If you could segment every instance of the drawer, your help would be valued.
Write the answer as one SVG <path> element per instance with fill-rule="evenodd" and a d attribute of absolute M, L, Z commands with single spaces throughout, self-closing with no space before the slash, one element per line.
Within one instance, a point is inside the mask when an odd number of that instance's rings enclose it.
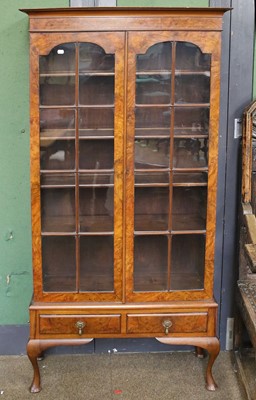
<path fill-rule="evenodd" d="M 55 315 L 51 315 L 41 314 L 39 318 L 39 334 L 63 334 L 73 335 L 106 334 L 113 334 L 120 333 L 121 327 L 121 315 Z"/>
<path fill-rule="evenodd" d="M 206 312 L 204 313 L 188 313 L 144 314 L 131 314 L 127 315 L 127 333 L 140 334 L 146 333 L 159 334 L 186 333 L 198 333 L 207 332 L 208 313 Z"/>

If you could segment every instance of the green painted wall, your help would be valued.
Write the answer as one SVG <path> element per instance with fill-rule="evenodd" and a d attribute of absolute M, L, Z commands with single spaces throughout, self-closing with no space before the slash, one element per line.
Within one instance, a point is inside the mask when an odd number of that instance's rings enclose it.
<path fill-rule="evenodd" d="M 21 8 L 52 7 L 68 6 L 69 0 L 0 0 L 0 86 L 1 90 L 0 105 L 0 324 L 22 324 L 28 322 L 28 307 L 32 292 L 31 265 L 30 201 L 29 174 L 29 60 L 28 17 L 17 10 Z"/>

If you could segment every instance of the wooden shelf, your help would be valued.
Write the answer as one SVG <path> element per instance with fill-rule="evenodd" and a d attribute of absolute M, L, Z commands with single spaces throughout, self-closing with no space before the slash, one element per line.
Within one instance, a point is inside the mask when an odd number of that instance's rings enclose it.
<path fill-rule="evenodd" d="M 171 103 L 153 104 L 148 104 L 136 103 L 135 106 L 137 108 L 164 108 L 171 107 L 169 108 L 178 107 L 176 108 L 180 107 L 203 108 L 209 108 L 210 104 L 211 103 L 185 103 L 187 102 L 181 103 L 181 102 L 179 103 Z"/>
<path fill-rule="evenodd" d="M 79 76 L 115 76 L 115 73 L 113 72 L 95 71 L 79 71 Z"/>
<path fill-rule="evenodd" d="M 141 75 L 170 75 L 170 77 L 173 73 L 173 71 L 171 70 L 143 70 L 141 71 L 136 71 L 136 76 Z M 193 70 L 177 70 L 177 69 L 174 71 L 175 75 L 203 75 L 209 77 L 210 77 L 210 71 L 206 70 L 207 71 L 201 70 L 197 70 L 199 71 Z"/>
<path fill-rule="evenodd" d="M 156 292 L 163 291 L 161 292 L 181 291 L 185 291 L 202 290 L 205 284 L 199 274 L 194 273 L 175 273 L 171 275 L 170 282 L 170 289 L 168 289 L 168 285 L 167 266 L 165 266 L 166 272 L 165 274 L 161 274 L 148 271 L 148 274 L 144 273 L 143 275 L 135 275 L 134 280 L 134 290 L 137 292 Z M 159 266 L 159 270 L 164 269 L 163 267 Z"/>
<path fill-rule="evenodd" d="M 53 72 L 41 73 L 40 72 L 39 77 L 65 77 L 76 76 L 76 73 L 74 72 L 67 72 L 69 71 L 65 72 L 66 71 L 62 72 L 61 71 L 59 72 Z"/>

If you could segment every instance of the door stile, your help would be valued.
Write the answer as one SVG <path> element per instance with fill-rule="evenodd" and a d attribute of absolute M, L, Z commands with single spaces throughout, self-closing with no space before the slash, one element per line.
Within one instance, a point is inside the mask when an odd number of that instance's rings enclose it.
<path fill-rule="evenodd" d="M 78 114 L 79 96 L 79 47 L 76 42 L 75 53 L 75 155 L 76 153 L 75 162 L 75 205 L 76 235 L 75 239 L 76 243 L 76 292 L 79 292 L 80 284 L 80 236 L 78 235 L 80 222 L 79 221 L 79 210 L 80 206 L 79 201 L 79 178 L 78 174 L 79 164 L 79 118 Z"/>
<path fill-rule="evenodd" d="M 119 301 L 123 301 L 123 241 L 124 243 L 123 234 L 124 230 L 123 223 L 124 181 L 124 154 L 125 120 L 124 116 L 125 94 L 124 86 L 125 72 L 124 60 L 125 56 L 125 32 L 118 32 L 118 39 L 117 50 L 115 54 L 115 102 L 114 125 L 114 211 L 115 209 L 114 218 L 114 291 L 116 296 Z M 113 34 L 114 37 L 117 34 Z"/>
<path fill-rule="evenodd" d="M 220 104 L 220 56 L 221 52 L 220 37 L 219 39 L 220 33 L 216 31 L 212 46 L 211 84 L 210 93 L 210 121 L 209 150 L 208 173 L 208 189 L 207 212 L 206 238 L 205 261 L 205 290 L 209 298 L 213 297 L 214 273 L 215 235 L 216 237 L 216 220 L 217 198 L 218 161 L 219 114 Z"/>
<path fill-rule="evenodd" d="M 126 148 L 126 172 L 125 177 L 126 181 L 125 208 L 126 230 L 126 298 L 129 302 L 131 300 L 130 296 L 133 291 L 133 278 L 134 270 L 133 266 L 134 262 L 134 171 L 134 142 L 135 120 L 135 88 L 136 66 L 136 55 L 130 43 L 130 34 L 128 34 L 127 79 L 127 95 L 126 99 L 127 105 L 127 125 Z"/>
<path fill-rule="evenodd" d="M 32 236 L 32 255 L 33 273 L 34 279 L 33 281 L 34 301 L 40 301 L 42 297 L 42 267 L 41 232 L 41 220 L 40 215 L 41 215 L 40 192 L 40 150 L 39 125 L 39 52 L 34 40 L 33 35 L 30 35 L 30 58 L 31 62 L 30 73 L 30 155 L 30 170 L 31 192 L 31 214 Z"/>

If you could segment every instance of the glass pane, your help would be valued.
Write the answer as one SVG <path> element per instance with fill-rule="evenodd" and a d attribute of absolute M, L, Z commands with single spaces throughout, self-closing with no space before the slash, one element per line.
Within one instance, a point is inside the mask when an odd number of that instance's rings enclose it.
<path fill-rule="evenodd" d="M 158 168 L 169 168 L 169 152 L 170 152 L 169 148 L 170 144 L 168 139 L 135 139 L 135 168 L 139 169 L 142 168 L 147 168 L 151 169 Z"/>
<path fill-rule="evenodd" d="M 167 172 L 146 172 L 148 173 L 140 172 L 135 172 L 135 184 L 142 184 L 140 185 L 147 184 L 155 184 L 159 183 L 160 184 L 168 184 L 169 182 L 169 173 Z"/>
<path fill-rule="evenodd" d="M 168 238 L 165 236 L 159 236 L 156 235 L 152 236 L 136 236 L 134 242 L 134 291 L 162 291 L 167 290 L 168 260 Z"/>
<path fill-rule="evenodd" d="M 146 53 L 137 56 L 137 71 L 147 71 L 170 70 L 172 63 L 172 42 L 163 42 L 154 45 L 149 48 Z"/>
<path fill-rule="evenodd" d="M 100 185 L 107 185 L 105 186 L 113 185 L 114 183 L 114 175 L 111 173 L 102 174 L 100 173 L 82 173 L 80 174 L 79 175 L 79 184 L 82 185 L 91 185 L 95 186 Z"/>
<path fill-rule="evenodd" d="M 79 140 L 79 169 L 112 169 L 114 164 L 114 140 Z"/>
<path fill-rule="evenodd" d="M 80 232 L 112 232 L 114 228 L 113 223 L 114 225 L 113 208 L 114 210 L 113 199 L 113 187 L 103 188 L 91 187 L 93 188 L 80 188 Z"/>
<path fill-rule="evenodd" d="M 103 71 L 114 72 L 114 55 L 105 53 L 104 49 L 97 45 L 90 43 L 80 43 L 79 48 L 79 71 L 80 73 L 92 71 Z"/>
<path fill-rule="evenodd" d="M 171 74 L 161 75 L 148 75 L 142 74 L 144 75 L 137 75 L 136 80 L 136 104 L 170 104 L 171 100 Z"/>
<path fill-rule="evenodd" d="M 174 136 L 185 135 L 208 135 L 209 131 L 209 108 L 207 107 L 201 108 L 193 107 L 175 107 L 174 111 L 175 115 L 174 122 Z"/>
<path fill-rule="evenodd" d="M 64 173 L 66 174 L 60 173 L 41 173 L 41 185 L 48 185 L 46 186 L 52 185 L 56 186 L 71 185 L 75 185 L 75 174 L 69 173 Z"/>
<path fill-rule="evenodd" d="M 182 70 L 187 71 L 185 70 L 196 71 L 209 71 L 211 63 L 211 56 L 208 54 L 203 54 L 200 49 L 200 48 L 195 45 L 191 43 L 185 42 L 178 42 L 176 46 L 176 70 Z"/>
<path fill-rule="evenodd" d="M 85 108 L 79 110 L 79 133 L 80 137 L 83 136 L 113 136 L 114 132 L 114 108 Z M 99 117 L 100 114 L 100 119 Z"/>
<path fill-rule="evenodd" d="M 190 184 L 188 183 L 194 184 L 192 183 L 202 184 L 207 183 L 208 179 L 208 173 L 206 172 L 198 172 L 194 173 L 190 172 L 185 173 L 181 172 L 174 172 L 173 175 L 173 184 L 179 185 L 177 184 Z"/>
<path fill-rule="evenodd" d="M 207 195 L 207 191 L 206 187 L 174 187 L 173 190 L 172 215 L 172 229 L 176 231 L 189 230 L 206 230 L 206 217 Z"/>
<path fill-rule="evenodd" d="M 46 56 L 39 56 L 39 66 L 40 74 L 59 74 L 64 73 L 71 72 L 75 73 L 75 43 L 68 43 L 66 44 L 61 44 L 53 48 L 50 53 Z"/>
<path fill-rule="evenodd" d="M 40 141 L 40 162 L 42 170 L 73 170 L 75 167 L 75 140 L 57 140 L 48 138 L 50 139 Z"/>
<path fill-rule="evenodd" d="M 160 231 L 168 229 L 168 221 L 169 199 L 169 188 L 158 187 L 154 188 L 150 187 L 146 187 L 142 188 L 138 187 L 135 190 L 135 221 L 134 223 L 136 231 Z"/>
<path fill-rule="evenodd" d="M 97 76 L 88 75 L 84 76 L 79 76 L 79 101 L 81 105 L 113 105 L 114 101 L 114 76 Z"/>
<path fill-rule="evenodd" d="M 80 238 L 80 291 L 113 291 L 114 279 L 114 263 L 113 236 L 84 236 Z"/>
<path fill-rule="evenodd" d="M 46 109 L 44 110 L 40 110 L 40 138 L 61 137 L 75 137 L 75 110 L 59 109 Z"/>
<path fill-rule="evenodd" d="M 202 168 L 207 167 L 208 163 L 208 139 L 174 139 L 174 149 L 173 164 L 174 168 Z"/>
<path fill-rule="evenodd" d="M 175 235 L 172 237 L 171 266 L 171 290 L 187 290 L 204 289 L 204 269 L 205 247 L 205 235 Z"/>
<path fill-rule="evenodd" d="M 41 189 L 41 199 L 42 221 L 42 232 L 75 232 L 75 190 L 71 188 L 58 188 L 56 189 Z"/>
<path fill-rule="evenodd" d="M 43 290 L 46 292 L 61 292 L 76 291 L 76 247 L 75 238 L 70 236 L 56 237 L 58 236 L 42 237 L 42 248 Z"/>
<path fill-rule="evenodd" d="M 75 105 L 75 76 L 40 76 L 40 104 L 49 106 L 52 105 L 60 106 L 65 105 Z"/>
<path fill-rule="evenodd" d="M 135 111 L 135 135 L 170 135 L 170 130 L 171 112 L 169 107 L 151 107 L 149 108 L 137 108 Z"/>
<path fill-rule="evenodd" d="M 205 75 L 176 75 L 175 80 L 175 103 L 210 103 L 210 75 L 206 72 Z"/>

